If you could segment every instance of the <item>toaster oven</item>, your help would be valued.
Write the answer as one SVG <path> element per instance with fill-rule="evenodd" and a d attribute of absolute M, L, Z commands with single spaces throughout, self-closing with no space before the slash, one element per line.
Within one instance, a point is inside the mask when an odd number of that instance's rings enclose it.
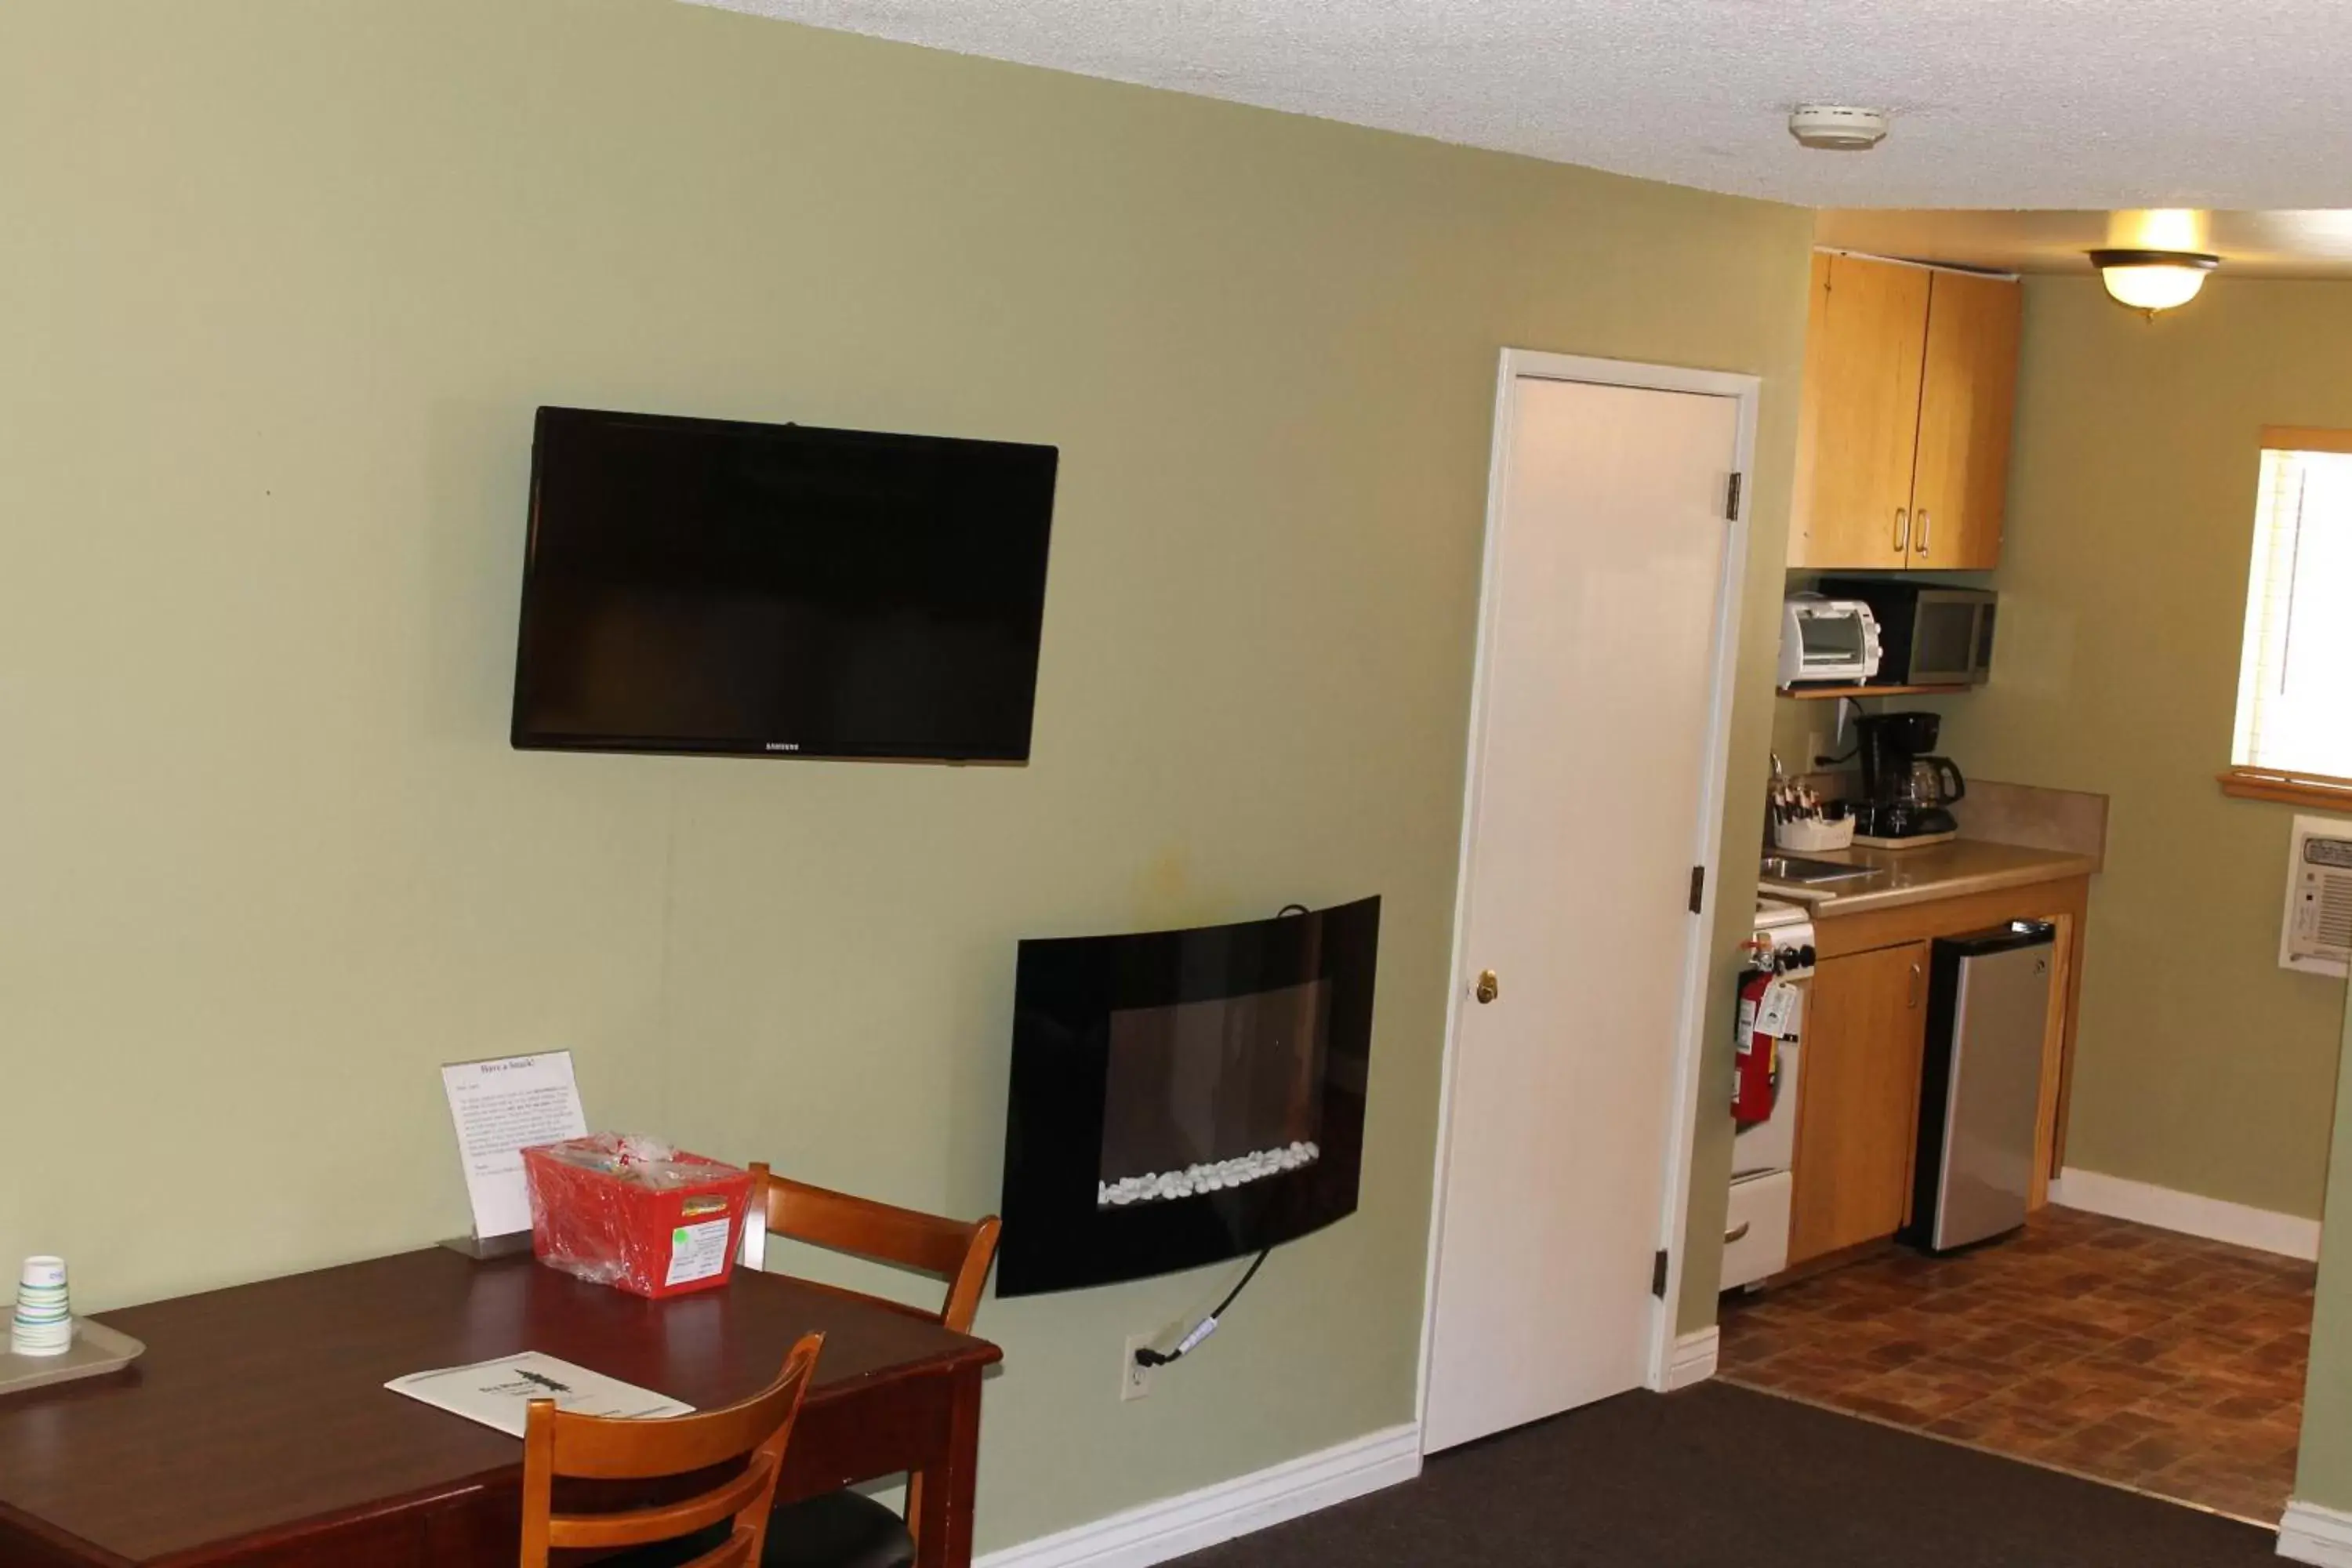
<path fill-rule="evenodd" d="M 1880 631 L 1872 607 L 1860 600 L 1802 593 L 1785 599 L 1777 680 L 1782 688 L 1810 682 L 1860 683 L 1879 673 L 1882 657 Z"/>

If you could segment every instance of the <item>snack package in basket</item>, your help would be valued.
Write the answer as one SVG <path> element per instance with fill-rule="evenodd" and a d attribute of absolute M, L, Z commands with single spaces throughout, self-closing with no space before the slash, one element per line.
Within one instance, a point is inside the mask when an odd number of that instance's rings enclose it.
<path fill-rule="evenodd" d="M 751 1181 L 749 1172 L 638 1135 L 601 1134 L 523 1150 L 531 1211 L 534 1252 L 539 1261 L 584 1279 L 656 1300 L 726 1284 L 740 1247 Z"/>

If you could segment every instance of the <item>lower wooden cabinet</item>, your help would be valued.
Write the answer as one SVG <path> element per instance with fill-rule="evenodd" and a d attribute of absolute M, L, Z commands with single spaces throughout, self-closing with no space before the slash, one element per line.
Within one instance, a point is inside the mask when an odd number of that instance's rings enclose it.
<path fill-rule="evenodd" d="M 1930 944 L 1923 941 L 1823 959 L 1817 967 L 1804 1024 L 1789 1260 L 1790 1265 L 1894 1234 L 1906 1220 L 1916 1139 L 1917 1100 L 1926 1031 Z"/>

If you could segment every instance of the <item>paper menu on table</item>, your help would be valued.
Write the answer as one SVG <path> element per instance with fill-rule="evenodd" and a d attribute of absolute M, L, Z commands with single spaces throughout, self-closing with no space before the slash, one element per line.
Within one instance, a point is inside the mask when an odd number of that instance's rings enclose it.
<path fill-rule="evenodd" d="M 540 1352 L 529 1352 L 469 1365 L 414 1373 L 386 1382 L 384 1388 L 520 1437 L 524 1435 L 529 1404 L 535 1399 L 551 1399 L 563 1411 L 590 1415 L 625 1418 L 659 1418 L 693 1413 L 693 1406 Z"/>
<path fill-rule="evenodd" d="M 587 1129 L 568 1050 L 502 1058 L 445 1065 L 442 1073 L 461 1155 L 477 1237 L 511 1235 L 531 1227 L 521 1149 L 587 1135 Z"/>

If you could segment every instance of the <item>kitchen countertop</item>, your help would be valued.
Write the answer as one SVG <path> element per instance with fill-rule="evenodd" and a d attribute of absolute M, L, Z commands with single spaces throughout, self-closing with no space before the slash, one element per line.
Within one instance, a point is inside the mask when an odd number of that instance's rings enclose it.
<path fill-rule="evenodd" d="M 2098 868 L 2098 860 L 2091 855 L 2028 847 L 1984 840 L 1963 838 L 1939 845 L 1899 850 L 1857 847 L 1841 850 L 1795 851 L 1807 858 L 1874 868 L 1879 874 L 1867 880 L 1813 887 L 1766 879 L 1759 885 L 1759 896 L 1806 904 L 1816 919 L 1831 918 L 2084 876 Z"/>

